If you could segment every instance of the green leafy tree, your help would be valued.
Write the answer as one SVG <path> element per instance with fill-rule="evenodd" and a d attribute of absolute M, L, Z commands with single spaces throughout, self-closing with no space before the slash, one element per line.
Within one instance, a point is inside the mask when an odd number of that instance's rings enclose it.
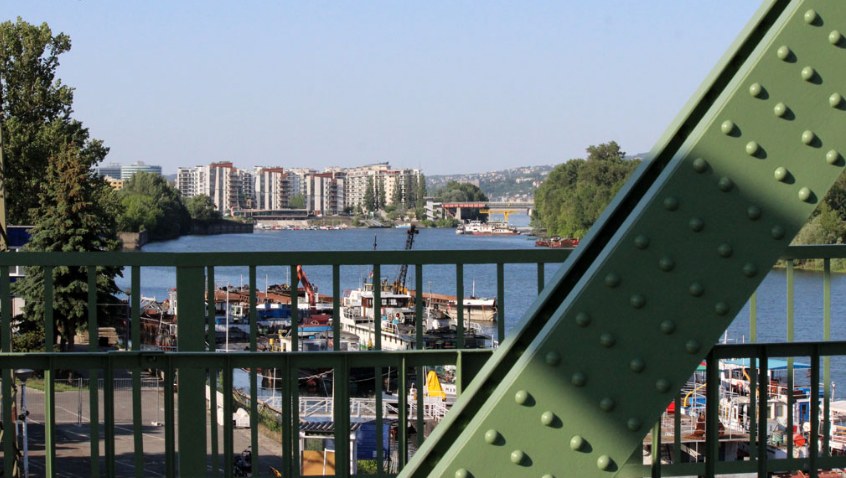
<path fill-rule="evenodd" d="M 580 238 L 586 233 L 638 165 L 640 160 L 623 160 L 625 154 L 614 141 L 596 146 L 587 147 L 588 159 L 573 159 L 555 168 L 535 193 L 535 213 L 532 220 L 536 227 L 545 228 L 548 235 L 556 235 Z"/>
<path fill-rule="evenodd" d="M 404 204 L 407 209 L 411 209 L 415 208 L 416 202 L 416 190 L 417 182 L 414 177 L 410 174 L 406 174 L 404 178 L 405 193 L 403 197 Z"/>
<path fill-rule="evenodd" d="M 221 214 L 215 208 L 214 202 L 209 196 L 203 195 L 196 195 L 186 200 L 185 203 L 187 209 L 192 219 L 207 222 L 213 222 L 221 219 Z"/>
<path fill-rule="evenodd" d="M 124 182 L 124 186 L 120 193 L 124 196 L 138 195 L 148 197 L 161 211 L 160 219 L 148 230 L 151 240 L 160 240 L 176 238 L 181 234 L 188 234 L 191 230 L 191 217 L 186 207 L 183 203 L 179 192 L 167 182 L 165 178 L 158 174 L 143 172 L 138 172 Z"/>
<path fill-rule="evenodd" d="M 456 181 L 451 181 L 442 189 L 438 190 L 436 196 L 439 202 L 446 203 L 469 202 L 483 202 L 488 201 L 487 195 L 478 187 L 469 183 L 460 183 Z M 462 219 L 477 220 L 486 220 L 487 216 L 483 215 L 477 210 L 462 210 Z"/>
<path fill-rule="evenodd" d="M 288 204 L 289 208 L 296 209 L 305 209 L 305 196 L 302 194 L 295 194 L 289 198 Z"/>
<path fill-rule="evenodd" d="M 425 175 L 421 173 L 418 177 L 417 184 L 415 190 L 415 205 L 417 209 L 416 212 L 418 219 L 425 217 L 425 198 L 427 194 Z"/>
<path fill-rule="evenodd" d="M 123 212 L 118 218 L 118 230 L 122 232 L 139 232 L 143 230 L 152 231 L 164 217 L 164 212 L 154 201 L 151 197 L 139 194 L 127 194 L 122 197 L 121 203 L 124 208 Z"/>
<path fill-rule="evenodd" d="M 374 181 L 372 176 L 368 176 L 367 180 L 364 197 L 363 199 L 364 205 L 363 207 L 365 212 L 374 211 L 376 208 L 376 197 Z"/>
<path fill-rule="evenodd" d="M 88 164 L 74 144 L 67 144 L 58 155 L 51 158 L 39 191 L 38 219 L 25 250 L 55 252 L 91 252 L 120 250 L 121 244 L 117 236 L 115 218 L 100 201 L 109 195 L 108 186 L 93 177 Z M 52 269 L 54 318 L 63 351 L 72 347 L 76 331 L 87 329 L 88 307 L 88 268 L 60 266 Z M 44 315 L 44 292 L 45 270 L 40 267 L 28 267 L 24 278 L 14 283 L 13 292 L 25 299 L 24 320 L 30 322 L 42 322 Z M 120 291 L 115 283 L 115 277 L 121 274 L 119 267 L 97 267 L 96 273 L 98 318 L 105 324 L 109 324 L 117 312 L 118 299 L 114 295 Z"/>
<path fill-rule="evenodd" d="M 380 176 L 378 180 L 377 186 L 378 192 L 377 204 L 375 209 L 379 209 L 380 210 L 385 208 L 386 204 L 386 194 L 384 182 L 384 178 Z"/>
<path fill-rule="evenodd" d="M 8 197 L 15 200 L 7 202 L 7 217 L 10 223 L 24 224 L 37 222 L 38 218 L 40 186 L 43 181 L 51 158 L 64 154 L 67 144 L 74 145 L 76 158 L 89 169 L 104 159 L 109 150 L 98 140 L 90 139 L 88 129 L 79 121 L 72 118 L 73 88 L 63 84 L 56 74 L 60 55 L 71 50 L 71 39 L 63 33 L 54 35 L 46 22 L 37 27 L 18 18 L 16 22 L 6 21 L 0 25 L 0 126 L 3 130 L 5 169 L 5 185 Z"/>
<path fill-rule="evenodd" d="M 394 182 L 394 186 L 391 197 L 391 203 L 395 205 L 399 205 L 403 204 L 403 197 L 402 193 L 401 180 L 397 177 Z"/>

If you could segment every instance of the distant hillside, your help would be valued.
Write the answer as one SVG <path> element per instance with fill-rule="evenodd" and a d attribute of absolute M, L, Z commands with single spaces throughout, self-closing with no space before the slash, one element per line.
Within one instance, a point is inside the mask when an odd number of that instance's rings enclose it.
<path fill-rule="evenodd" d="M 427 182 L 427 189 L 430 194 L 434 194 L 436 190 L 444 187 L 448 182 L 455 181 L 476 184 L 489 198 L 497 200 L 531 200 L 534 196 L 534 191 L 555 166 L 551 165 L 544 165 L 542 166 L 527 166 L 498 171 L 455 175 L 440 175 L 426 176 Z"/>

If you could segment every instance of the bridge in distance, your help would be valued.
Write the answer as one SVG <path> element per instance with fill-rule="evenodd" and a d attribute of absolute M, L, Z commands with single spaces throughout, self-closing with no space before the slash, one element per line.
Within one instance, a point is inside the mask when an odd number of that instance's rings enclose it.
<path fill-rule="evenodd" d="M 503 214 L 506 222 L 510 214 L 520 213 L 524 213 L 531 216 L 534 206 L 533 201 L 517 201 L 505 202 L 489 201 L 485 202 L 481 201 L 476 202 L 434 203 L 435 207 L 440 206 L 451 215 L 457 219 L 462 220 L 462 210 L 469 209 L 479 209 L 482 214 Z"/>

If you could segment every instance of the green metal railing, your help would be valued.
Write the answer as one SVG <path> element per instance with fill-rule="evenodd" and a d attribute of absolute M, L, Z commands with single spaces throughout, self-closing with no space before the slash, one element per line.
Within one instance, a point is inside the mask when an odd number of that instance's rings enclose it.
<path fill-rule="evenodd" d="M 538 292 L 544 288 L 544 263 L 561 263 L 568 257 L 570 250 L 544 250 L 470 251 L 310 252 L 294 253 L 142 253 L 21 253 L 0 255 L 0 316 L 2 397 L 11 397 L 12 371 L 21 367 L 44 371 L 45 380 L 45 424 L 46 476 L 56 476 L 55 374 L 58 369 L 89 370 L 91 381 L 104 374 L 103 410 L 105 469 L 100 470 L 99 395 L 97 387 L 89 387 L 90 431 L 90 475 L 115 476 L 114 371 L 124 369 L 133 371 L 132 410 L 136 476 L 144 476 L 140 369 L 158 369 L 164 373 L 165 439 L 165 471 L 167 476 L 204 476 L 209 465 L 213 475 L 231 476 L 233 472 L 232 423 L 225 419 L 221 436 L 214 424 L 208 432 L 211 455 L 207 456 L 206 433 L 196 433 L 206 429 L 205 386 L 210 385 L 209 409 L 218 409 L 215 377 L 221 372 L 223 397 L 232 397 L 232 369 L 249 369 L 251 397 L 258 397 L 257 368 L 273 368 L 282 371 L 283 422 L 282 426 L 283 476 L 299 476 L 297 382 L 299 368 L 326 368 L 334 370 L 336 403 L 348 403 L 346 384 L 352 368 L 371 368 L 379 378 L 383 367 L 397 368 L 401 391 L 406 389 L 407 371 L 415 367 L 419 378 L 424 366 L 450 365 L 456 367 L 456 384 L 459 395 L 490 355 L 490 350 L 462 350 L 464 343 L 464 267 L 469 264 L 495 264 L 498 302 L 497 338 L 505 338 L 505 264 L 536 264 Z M 382 351 L 380 323 L 376 321 L 375 352 L 341 352 L 340 298 L 341 266 L 372 265 L 374 277 L 381 277 L 381 266 L 407 263 L 415 267 L 416 317 L 423 317 L 424 268 L 433 265 L 454 266 L 456 279 L 458 351 L 423 351 L 422 320 L 416 320 L 416 351 L 392 352 Z M 257 352 L 256 267 L 290 267 L 293 290 L 296 286 L 296 265 L 327 266 L 332 267 L 333 325 L 333 353 L 279 352 Z M 179 332 L 177 352 L 141 351 L 140 293 L 130 295 L 131 352 L 97 352 L 96 266 L 130 267 L 131 290 L 140 291 L 142 267 L 175 267 L 178 298 Z M 11 350 L 11 302 L 8 271 L 14 266 L 42 266 L 48 279 L 56 267 L 80 267 L 88 270 L 89 349 L 87 353 L 55 353 L 53 283 L 44 282 L 46 353 L 16 353 Z M 236 266 L 249 268 L 250 352 L 215 354 L 215 301 L 205 301 L 206 290 L 214 290 L 215 268 Z M 334 406 L 337 464 L 349 463 L 349 409 Z M 258 432 L 258 400 L 250 400 L 253 469 L 262 472 Z M 399 467 L 404 466 L 409 454 L 406 428 L 399 427 Z M 3 400 L 2 423 L 13 423 L 11 400 Z M 407 396 L 399 393 L 400 423 L 408 420 Z M 376 410 L 382 410 L 382 380 L 375 379 Z M 386 476 L 382 446 L 377 446 L 378 476 Z M 376 443 L 383 443 L 382 415 L 376 414 Z M 12 440 L 4 440 L 4 457 L 13 457 L 14 447 Z M 297 323 L 297 295 L 291 294 L 292 323 Z M 423 430 L 423 406 L 417 406 L 416 429 Z M 232 401 L 224 398 L 223 416 L 232 417 Z M 4 459 L 5 476 L 12 476 L 13 459 Z M 351 470 L 340 464 L 336 476 L 349 476 Z M 381 304 L 379 287 L 375 287 L 373 304 Z M 174 381 L 178 372 L 179 392 L 174 404 Z M 298 334 L 292 334 L 292 350 L 298 350 Z M 205 338 L 206 326 L 211 333 L 207 347 Z M 423 432 L 417 434 L 418 447 L 423 441 Z M 218 455 L 222 436 L 223 457 Z"/>

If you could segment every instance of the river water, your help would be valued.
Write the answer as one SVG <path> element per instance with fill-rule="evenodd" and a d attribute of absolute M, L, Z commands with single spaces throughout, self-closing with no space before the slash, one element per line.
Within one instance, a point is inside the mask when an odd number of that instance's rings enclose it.
<path fill-rule="evenodd" d="M 334 231 L 257 231 L 253 234 L 205 236 L 187 236 L 171 241 L 147 244 L 142 252 L 255 252 L 278 251 L 373 251 L 375 241 L 377 250 L 402 250 L 405 244 L 406 231 L 401 229 L 350 229 Z M 758 342 L 784 342 L 787 336 L 786 271 L 773 269 L 768 275 L 757 292 Z M 795 341 L 818 341 L 823 339 L 823 276 L 820 272 L 795 271 Z M 489 250 L 534 248 L 534 239 L 522 236 L 501 237 L 456 235 L 452 229 L 422 229 L 414 242 L 414 250 Z M 507 332 L 518 322 L 536 296 L 537 269 L 535 265 L 505 265 L 505 328 Z M 831 340 L 846 340 L 846 275 L 832 273 L 831 288 Z M 465 296 L 496 297 L 496 265 L 466 265 L 465 270 Z M 175 283 L 175 268 L 148 267 L 141 270 L 141 294 L 163 300 Z M 424 266 L 423 291 L 455 295 L 455 266 Z M 247 267 L 215 268 L 215 278 L 219 286 L 248 284 L 248 271 Z M 750 342 L 748 303 L 726 332 L 729 342 Z M 288 266 L 275 267 L 258 267 L 257 272 L 258 288 L 263 290 L 266 285 L 288 283 Z M 370 267 L 362 266 L 341 267 L 341 291 L 358 287 L 370 273 Z M 331 294 L 331 267 L 309 267 L 305 270 L 311 282 L 317 285 L 320 292 Z M 846 396 L 846 360 L 836 356 L 832 361 L 832 380 L 843 385 L 843 391 L 836 389 L 836 397 Z M 382 277 L 393 281 L 398 271 L 398 266 L 382 266 Z M 545 266 L 547 283 L 558 269 L 556 263 Z M 413 265 L 408 272 L 408 286 L 415 289 Z M 121 290 L 129 287 L 128 274 L 117 282 Z M 798 362 L 810 362 L 805 358 L 797 358 Z M 797 380 L 803 375 L 797 371 Z"/>

